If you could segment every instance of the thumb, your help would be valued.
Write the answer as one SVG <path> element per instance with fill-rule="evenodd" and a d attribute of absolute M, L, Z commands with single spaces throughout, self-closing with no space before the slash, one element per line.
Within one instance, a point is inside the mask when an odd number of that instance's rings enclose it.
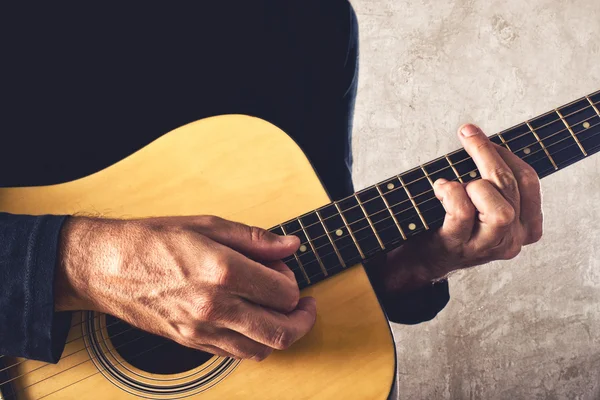
<path fill-rule="evenodd" d="M 247 225 L 223 219 L 211 217 L 208 224 L 201 223 L 200 229 L 198 231 L 211 239 L 231 248 L 248 257 L 260 261 L 266 261 L 279 260 L 293 254 L 300 247 L 300 241 L 298 237 L 294 236 L 284 236 L 278 235 L 261 228 Z"/>

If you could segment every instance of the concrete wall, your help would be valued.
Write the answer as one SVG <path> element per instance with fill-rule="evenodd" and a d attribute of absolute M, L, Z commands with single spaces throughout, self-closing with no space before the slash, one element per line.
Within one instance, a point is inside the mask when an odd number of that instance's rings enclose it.
<path fill-rule="evenodd" d="M 446 0 L 353 0 L 361 28 L 361 69 L 354 138 L 356 188 L 358 189 L 458 148 L 455 128 L 468 120 L 479 124 L 490 135 L 589 93 L 600 89 L 600 0 Z M 516 260 L 494 263 L 452 275 L 451 280 L 452 301 L 434 321 L 416 326 L 393 326 L 397 343 L 400 398 L 409 399 L 600 399 L 600 154 L 543 180 L 545 235 L 541 242 L 524 250 Z"/>

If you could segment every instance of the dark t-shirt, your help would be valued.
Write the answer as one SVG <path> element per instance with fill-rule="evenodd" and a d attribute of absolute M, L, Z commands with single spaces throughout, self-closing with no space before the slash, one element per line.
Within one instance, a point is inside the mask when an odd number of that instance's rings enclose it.
<path fill-rule="evenodd" d="M 82 3 L 75 7 L 47 3 L 31 9 L 23 5 L 4 13 L 0 29 L 1 53 L 0 96 L 4 108 L 0 122 L 0 186 L 40 185 L 69 181 L 92 173 L 116 162 L 178 126 L 209 116 L 238 113 L 260 117 L 280 127 L 302 147 L 333 200 L 352 194 L 350 137 L 358 68 L 357 25 L 355 15 L 346 0 L 323 2 L 237 1 L 189 6 L 176 3 L 124 3 L 110 7 Z M 32 217 L 0 214 L 0 353 L 56 361 L 63 347 L 69 314 L 53 313 L 52 287 L 58 235 L 64 218 L 59 216 Z M 433 318 L 449 299 L 447 283 L 443 282 L 413 293 L 382 299 L 389 317 L 399 322 L 414 323 Z"/>

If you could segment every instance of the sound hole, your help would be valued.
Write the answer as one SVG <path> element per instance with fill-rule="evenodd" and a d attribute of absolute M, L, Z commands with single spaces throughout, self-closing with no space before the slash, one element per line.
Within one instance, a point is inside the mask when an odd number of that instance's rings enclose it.
<path fill-rule="evenodd" d="M 116 351 L 122 358 L 135 367 L 146 372 L 158 374 L 175 374 L 188 371 L 201 365 L 211 358 L 212 354 L 188 348 L 177 343 L 159 336 L 153 335 L 138 329 L 114 317 L 106 315 L 106 323 L 108 334 Z"/>

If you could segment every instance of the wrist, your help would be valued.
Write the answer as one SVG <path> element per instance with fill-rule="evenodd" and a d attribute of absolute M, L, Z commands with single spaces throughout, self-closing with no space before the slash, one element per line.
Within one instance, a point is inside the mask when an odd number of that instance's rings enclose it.
<path fill-rule="evenodd" d="M 110 240 L 113 235 L 115 221 L 80 217 L 68 217 L 62 228 L 59 241 L 57 266 L 56 267 L 54 287 L 55 311 L 80 310 L 84 309 L 101 311 L 98 303 L 94 300 L 97 296 L 98 281 L 102 279 L 102 275 L 97 272 L 116 267 L 122 250 Z"/>
<path fill-rule="evenodd" d="M 435 262 L 431 257 L 437 253 L 434 249 L 426 249 L 418 243 L 414 242 L 410 242 L 388 253 L 385 264 L 382 269 L 382 281 L 384 286 L 384 290 L 389 293 L 408 292 L 417 290 L 435 283 L 446 278 L 453 269 L 444 267 L 442 264 Z"/>

